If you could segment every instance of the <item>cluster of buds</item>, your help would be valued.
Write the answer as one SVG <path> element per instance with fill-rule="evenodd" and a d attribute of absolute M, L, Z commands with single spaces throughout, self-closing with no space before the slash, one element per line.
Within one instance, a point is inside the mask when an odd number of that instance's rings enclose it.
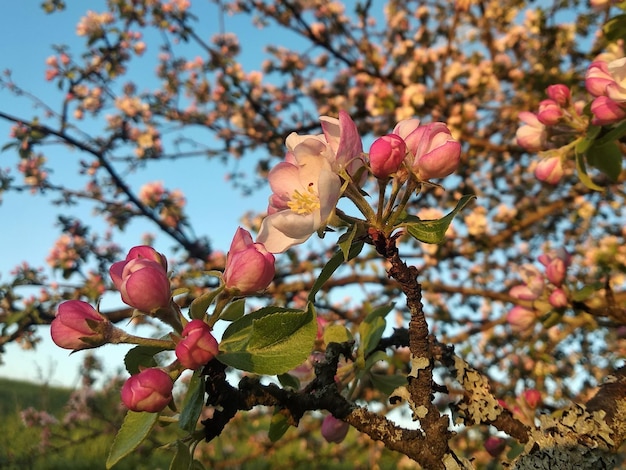
<path fill-rule="evenodd" d="M 123 386 L 121 393 L 123 403 L 133 411 L 159 412 L 167 406 L 172 398 L 173 376 L 179 375 L 184 369 L 199 369 L 219 354 L 219 345 L 208 323 L 198 318 L 187 322 L 182 316 L 178 307 L 172 300 L 171 288 L 167 272 L 168 264 L 165 256 L 148 246 L 136 246 L 129 251 L 124 261 L 114 263 L 109 270 L 112 282 L 120 293 L 122 301 L 141 313 L 159 318 L 173 327 L 174 331 L 170 336 L 172 340 L 156 340 L 130 335 L 113 325 L 110 320 L 89 304 L 79 300 L 69 300 L 59 305 L 57 314 L 51 325 L 51 335 L 54 342 L 60 347 L 73 351 L 101 346 L 108 343 L 123 343 L 157 345 L 165 349 L 174 349 L 176 360 L 167 367 L 143 369 L 129 378 Z M 222 276 L 227 297 L 252 293 L 265 289 L 274 278 L 274 256 L 266 251 L 261 243 L 253 243 L 249 232 L 239 228 L 234 236 Z"/>
<path fill-rule="evenodd" d="M 326 227 L 333 215 L 339 198 L 345 196 L 350 198 L 372 224 L 381 225 L 368 210 L 368 203 L 361 199 L 359 194 L 369 172 L 383 185 L 391 177 L 396 177 L 397 187 L 409 180 L 414 190 L 421 182 L 449 176 L 460 164 L 461 146 L 444 123 L 438 122 L 422 125 L 418 119 L 408 119 L 399 122 L 390 134 L 381 137 L 373 142 L 368 155 L 364 154 L 361 140 L 356 125 L 345 112 L 340 112 L 338 119 L 325 116 L 320 117 L 323 134 L 301 136 L 292 133 L 286 140 L 287 153 L 284 161 L 275 166 L 267 176 L 273 193 L 269 198 L 268 215 L 263 220 L 257 241 L 263 243 L 270 253 L 281 253 L 293 246 L 304 242 L 314 233 Z"/>
<path fill-rule="evenodd" d="M 538 111 L 534 113 L 526 111 L 520 112 L 518 117 L 524 124 L 517 130 L 516 139 L 518 145 L 531 152 L 544 152 L 543 158 L 535 168 L 535 176 L 541 181 L 553 184 L 558 183 L 564 174 L 563 164 L 570 147 L 572 132 L 579 133 L 584 133 L 588 124 L 588 119 L 583 113 L 584 101 L 573 101 L 571 91 L 566 85 L 556 84 L 547 87 L 546 92 L 548 98 L 540 102 Z"/>
<path fill-rule="evenodd" d="M 520 303 L 512 308 L 507 315 L 507 321 L 514 332 L 526 333 L 532 330 L 540 314 L 546 312 L 538 311 L 535 307 L 539 306 L 542 300 L 547 300 L 548 308 L 557 309 L 564 309 L 569 303 L 568 296 L 563 284 L 565 280 L 567 269 L 571 261 L 571 257 L 564 248 L 560 248 L 548 254 L 543 254 L 538 257 L 538 261 L 545 267 L 543 273 L 533 265 L 529 265 L 522 267 L 521 273 L 524 283 L 513 287 L 509 291 L 510 296 Z"/>
<path fill-rule="evenodd" d="M 453 138 L 450 131 L 444 123 L 438 122 L 422 125 L 418 119 L 408 119 L 398 123 L 392 133 L 375 140 L 370 148 L 369 159 L 371 170 L 376 178 L 385 179 L 400 170 L 403 164 L 421 180 L 427 180 L 446 177 L 455 171 L 459 164 L 461 149 L 460 143 Z"/>
<path fill-rule="evenodd" d="M 595 61 L 591 63 L 586 73 L 585 86 L 587 90 L 594 98 L 590 108 L 593 115 L 592 124 L 601 126 L 613 124 L 622 120 L 626 117 L 626 57 L 608 63 L 604 61 Z"/>

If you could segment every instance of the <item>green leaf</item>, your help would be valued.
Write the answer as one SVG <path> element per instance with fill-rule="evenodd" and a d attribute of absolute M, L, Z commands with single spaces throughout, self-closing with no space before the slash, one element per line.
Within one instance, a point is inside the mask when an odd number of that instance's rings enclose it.
<path fill-rule="evenodd" d="M 338 242 L 339 247 L 344 256 L 344 261 L 348 261 L 350 249 L 352 246 L 353 241 L 358 231 L 358 224 L 354 223 L 348 232 L 341 236 Z"/>
<path fill-rule="evenodd" d="M 543 326 L 547 329 L 560 323 L 563 316 L 562 312 L 554 311 L 550 311 L 543 315 L 540 320 Z"/>
<path fill-rule="evenodd" d="M 220 320 L 233 321 L 237 320 L 243 316 L 245 312 L 245 298 L 242 298 L 230 303 L 222 312 L 219 317 Z"/>
<path fill-rule="evenodd" d="M 209 307 L 214 300 L 224 289 L 224 284 L 217 288 L 205 293 L 198 297 L 193 300 L 189 309 L 191 319 L 202 319 L 206 313 Z"/>
<path fill-rule="evenodd" d="M 110 469 L 122 459 L 134 451 L 149 434 L 158 420 L 159 413 L 136 412 L 128 410 L 121 427 L 114 440 L 106 462 L 106 469 Z"/>
<path fill-rule="evenodd" d="M 313 306 L 310 302 L 306 311 L 274 308 L 266 308 L 243 317 L 230 325 L 225 332 L 220 345 L 220 354 L 216 357 L 223 363 L 237 369 L 258 374 L 273 375 L 284 373 L 304 362 L 309 355 L 313 346 L 317 332 L 316 314 Z"/>
<path fill-rule="evenodd" d="M 277 375 L 279 382 L 283 388 L 290 388 L 295 390 L 299 390 L 300 386 L 300 382 L 298 378 L 287 373 Z"/>
<path fill-rule="evenodd" d="M 192 460 L 189 447 L 181 441 L 177 441 L 176 453 L 170 465 L 169 470 L 189 470 L 192 464 Z"/>
<path fill-rule="evenodd" d="M 456 214 L 464 208 L 476 196 L 472 195 L 464 195 L 458 202 L 455 208 L 448 214 L 442 218 L 437 220 L 422 220 L 405 224 L 408 233 L 416 239 L 426 243 L 437 244 L 442 242 L 445 237 L 445 233 Z"/>
<path fill-rule="evenodd" d="M 370 354 L 365 362 L 365 370 L 368 370 L 372 368 L 377 362 L 381 361 L 385 361 L 389 362 L 389 358 L 387 354 L 383 351 L 375 351 L 374 353 Z"/>
<path fill-rule="evenodd" d="M 608 176 L 611 180 L 616 181 L 618 178 L 622 170 L 622 154 L 616 142 L 612 141 L 600 145 L 599 141 L 593 144 L 586 153 L 587 163 L 598 169 Z"/>
<path fill-rule="evenodd" d="M 623 122 L 611 129 L 595 141 L 596 144 L 601 146 L 602 145 L 618 140 L 626 134 L 626 122 Z"/>
<path fill-rule="evenodd" d="M 324 343 L 328 344 L 333 342 L 338 343 L 342 343 L 353 340 L 353 337 L 351 333 L 345 326 L 338 324 L 332 324 L 324 329 L 323 337 Z"/>
<path fill-rule="evenodd" d="M 576 152 L 576 157 L 575 157 L 578 176 L 581 182 L 590 189 L 597 191 L 603 191 L 603 188 L 595 184 L 587 174 L 586 167 L 583 154 Z"/>
<path fill-rule="evenodd" d="M 359 241 L 352 244 L 349 250 L 347 258 L 345 256 L 342 250 L 337 251 L 326 264 L 312 287 L 308 297 L 309 302 L 314 302 L 315 296 L 322 286 L 343 263 L 344 261 L 348 261 L 356 257 L 361 251 L 365 242 Z"/>
<path fill-rule="evenodd" d="M 10 142 L 6 144 L 0 149 L 0 152 L 2 152 L 9 149 L 13 147 L 17 147 L 18 146 L 18 142 Z"/>
<path fill-rule="evenodd" d="M 273 415 L 270 423 L 270 427 L 268 432 L 268 436 L 272 442 L 278 441 L 285 433 L 288 429 L 290 425 L 287 416 L 281 412 L 278 408 Z"/>
<path fill-rule="evenodd" d="M 585 286 L 579 289 L 572 294 L 572 300 L 574 301 L 581 302 L 586 300 L 590 297 L 597 291 L 603 288 L 605 286 L 601 283 L 597 282 L 598 283 L 593 283 Z"/>
<path fill-rule="evenodd" d="M 200 371 L 195 371 L 193 374 L 188 386 L 179 419 L 179 427 L 187 432 L 192 433 L 195 429 L 204 404 L 205 384 Z"/>
<path fill-rule="evenodd" d="M 158 365 L 154 357 L 157 354 L 163 351 L 167 350 L 167 348 L 148 346 L 136 346 L 128 351 L 124 359 L 126 369 L 132 376 L 140 372 L 140 368 L 146 368 L 155 367 Z"/>
<path fill-rule="evenodd" d="M 611 42 L 615 42 L 621 39 L 626 39 L 626 14 L 620 14 L 608 20 L 603 26 L 602 30 L 606 38 Z"/>
<path fill-rule="evenodd" d="M 386 326 L 386 322 L 384 318 L 393 308 L 393 304 L 379 307 L 370 312 L 359 326 L 360 343 L 359 352 L 360 356 L 365 357 L 372 351 L 375 349 L 379 342 Z"/>
<path fill-rule="evenodd" d="M 374 387 L 378 390 L 387 395 L 391 395 L 395 389 L 399 387 L 407 384 L 407 377 L 399 375 L 386 375 L 374 373 L 370 373 L 370 378 Z"/>

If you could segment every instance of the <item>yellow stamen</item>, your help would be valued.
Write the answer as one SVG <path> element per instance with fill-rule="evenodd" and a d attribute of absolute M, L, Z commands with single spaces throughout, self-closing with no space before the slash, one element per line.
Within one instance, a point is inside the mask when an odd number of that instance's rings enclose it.
<path fill-rule="evenodd" d="M 306 192 L 302 193 L 297 190 L 291 195 L 291 199 L 287 204 L 290 209 L 297 214 L 304 215 L 313 213 L 316 210 L 320 209 L 320 201 L 318 195 L 314 192 L 312 183 L 310 183 Z"/>

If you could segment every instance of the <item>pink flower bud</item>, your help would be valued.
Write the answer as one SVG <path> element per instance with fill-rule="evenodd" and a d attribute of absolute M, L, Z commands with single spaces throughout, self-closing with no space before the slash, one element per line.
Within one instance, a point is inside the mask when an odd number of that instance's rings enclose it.
<path fill-rule="evenodd" d="M 112 281 L 120 292 L 124 303 L 144 312 L 151 313 L 161 308 L 165 308 L 169 306 L 171 298 L 170 284 L 167 275 L 167 262 L 163 256 L 150 247 L 135 247 L 129 251 L 125 261 L 121 261 L 113 264 L 109 270 Z"/>
<path fill-rule="evenodd" d="M 106 330 L 110 325 L 109 321 L 99 313 L 89 304 L 85 302 L 77 300 L 69 300 L 59 305 L 56 317 L 52 322 L 50 331 L 52 339 L 56 345 L 64 349 L 79 350 L 100 346 L 106 343 Z"/>
<path fill-rule="evenodd" d="M 342 442 L 345 438 L 348 432 L 349 428 L 349 424 L 345 422 L 338 419 L 331 415 L 328 415 L 324 418 L 321 429 L 321 433 L 324 438 L 327 442 L 338 443 Z"/>
<path fill-rule="evenodd" d="M 523 391 L 523 397 L 526 402 L 530 408 L 534 409 L 541 405 L 542 401 L 542 397 L 540 392 L 535 389 L 531 389 Z"/>
<path fill-rule="evenodd" d="M 410 155 L 413 159 L 411 165 L 413 170 L 421 180 L 427 180 L 435 178 L 443 178 L 456 170 L 460 162 L 461 145 L 452 136 L 446 125 L 441 122 L 435 122 L 423 126 L 419 126 L 405 137 L 399 134 L 405 141 Z M 404 126 L 399 123 L 396 128 L 404 130 Z"/>
<path fill-rule="evenodd" d="M 514 306 L 509 312 L 506 319 L 514 333 L 524 333 L 530 330 L 536 322 L 536 316 L 534 311 L 520 306 Z"/>
<path fill-rule="evenodd" d="M 127 255 L 126 260 L 138 258 L 144 258 L 158 262 L 163 268 L 167 273 L 168 265 L 166 257 L 162 254 L 156 251 L 153 247 L 146 245 L 139 245 L 141 246 L 136 246 L 130 249 Z"/>
<path fill-rule="evenodd" d="M 275 259 L 273 255 L 267 251 L 262 243 L 254 243 L 249 232 L 240 227 L 237 230 L 227 254 L 226 265 L 223 276 L 226 288 L 232 289 L 236 289 L 242 294 L 249 294 L 260 291 L 268 287 L 274 277 L 275 271 L 274 263 Z"/>
<path fill-rule="evenodd" d="M 542 124 L 550 126 L 557 124 L 563 115 L 563 111 L 559 105 L 553 100 L 544 100 L 540 102 L 539 107 L 537 114 L 537 118 Z"/>
<path fill-rule="evenodd" d="M 372 173 L 379 179 L 385 179 L 398 170 L 406 155 L 406 144 L 402 138 L 394 134 L 390 134 L 385 136 L 381 137 L 374 141 L 370 148 L 369 156 Z"/>
<path fill-rule="evenodd" d="M 515 299 L 522 300 L 534 300 L 538 298 L 540 294 L 535 291 L 531 290 L 526 284 L 522 284 L 512 287 L 509 291 L 509 295 Z"/>
<path fill-rule="evenodd" d="M 562 308 L 567 306 L 569 302 L 567 296 L 563 290 L 557 287 L 550 295 L 548 299 L 550 305 L 556 308 Z"/>
<path fill-rule="evenodd" d="M 593 115 L 592 122 L 593 125 L 602 126 L 612 124 L 626 118 L 626 111 L 619 104 L 608 97 L 604 96 L 598 96 L 591 104 L 591 111 Z"/>
<path fill-rule="evenodd" d="M 200 319 L 193 319 L 186 325 L 181 334 L 182 338 L 176 346 L 175 351 L 176 356 L 183 367 L 194 370 L 206 364 L 218 354 L 219 350 L 217 341 L 212 334 L 210 326 Z"/>
<path fill-rule="evenodd" d="M 169 404 L 172 399 L 173 383 L 169 375 L 161 369 L 155 368 L 150 368 L 144 370 L 137 374 L 130 377 L 124 384 L 121 390 L 121 397 L 122 401 L 127 408 L 133 411 L 140 412 L 149 412 L 153 413 L 161 411 Z"/>
<path fill-rule="evenodd" d="M 607 85 L 614 82 L 613 78 L 609 72 L 608 65 L 605 61 L 595 61 L 590 64 L 587 70 L 585 78 L 585 87 L 590 94 L 596 97 L 605 95 Z"/>
<path fill-rule="evenodd" d="M 565 85 L 561 84 L 555 84 L 547 87 L 546 92 L 549 98 L 557 103 L 561 107 L 567 106 L 571 98 L 571 92 L 569 88 Z"/>
<path fill-rule="evenodd" d="M 506 447 L 506 441 L 500 437 L 490 436 L 485 440 L 484 445 L 486 451 L 493 457 L 498 457 Z"/>
<path fill-rule="evenodd" d="M 526 264 L 520 267 L 520 275 L 523 281 L 528 287 L 537 297 L 541 295 L 545 287 L 544 278 L 541 272 L 534 265 Z"/>
<path fill-rule="evenodd" d="M 564 247 L 559 247 L 559 248 L 552 250 L 548 253 L 544 253 L 538 256 L 537 260 L 546 268 L 553 260 L 558 259 L 562 260 L 566 268 L 571 264 L 571 256 Z"/>
<path fill-rule="evenodd" d="M 553 185 L 558 183 L 563 176 L 564 172 L 560 157 L 554 156 L 541 160 L 537 165 L 535 169 L 535 177 L 539 180 Z"/>
<path fill-rule="evenodd" d="M 613 80 L 613 83 L 609 83 L 606 88 L 606 95 L 613 100 L 617 102 L 622 102 L 626 101 L 626 57 L 610 61 L 607 66 L 610 74 Z"/>
<path fill-rule="evenodd" d="M 546 270 L 546 278 L 553 284 L 558 287 L 562 284 L 565 279 L 566 275 L 567 266 L 566 261 L 560 258 L 554 258 L 545 266 Z"/>
<path fill-rule="evenodd" d="M 540 122 L 534 113 L 523 111 L 518 114 L 519 119 L 525 124 L 518 128 L 516 135 L 517 144 L 524 148 L 526 150 L 532 152 L 538 151 L 545 147 L 547 140 L 547 132 L 544 124 Z"/>

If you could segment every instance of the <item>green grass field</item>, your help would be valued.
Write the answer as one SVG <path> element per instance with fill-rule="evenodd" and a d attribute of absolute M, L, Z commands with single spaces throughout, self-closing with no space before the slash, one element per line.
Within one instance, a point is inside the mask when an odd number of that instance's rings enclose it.
<path fill-rule="evenodd" d="M 89 407 L 92 418 L 85 420 L 74 418 L 67 420 L 67 406 L 72 390 L 4 379 L 0 379 L 0 417 L 3 423 L 0 435 L 0 470 L 85 470 L 104 469 L 109 448 L 126 412 L 120 407 L 118 391 L 90 395 Z M 231 421 L 221 436 L 208 443 L 200 443 L 196 455 L 207 468 L 217 469 L 268 470 L 275 468 L 289 468 L 293 470 L 347 470 L 372 468 L 372 464 L 383 470 L 398 468 L 399 455 L 362 438 L 352 429 L 345 441 L 339 445 L 326 443 L 319 434 L 320 415 L 306 415 L 298 429 L 292 427 L 278 443 L 270 443 L 267 434 L 271 414 L 269 409 L 240 414 Z M 159 447 L 182 436 L 182 432 L 175 426 L 155 429 L 155 433 L 128 457 L 115 466 L 113 470 L 169 470 L 173 452 Z M 41 447 L 44 441 L 41 427 L 26 427 L 19 413 L 29 407 L 46 411 L 57 419 L 59 423 L 48 427 L 49 446 Z"/>

